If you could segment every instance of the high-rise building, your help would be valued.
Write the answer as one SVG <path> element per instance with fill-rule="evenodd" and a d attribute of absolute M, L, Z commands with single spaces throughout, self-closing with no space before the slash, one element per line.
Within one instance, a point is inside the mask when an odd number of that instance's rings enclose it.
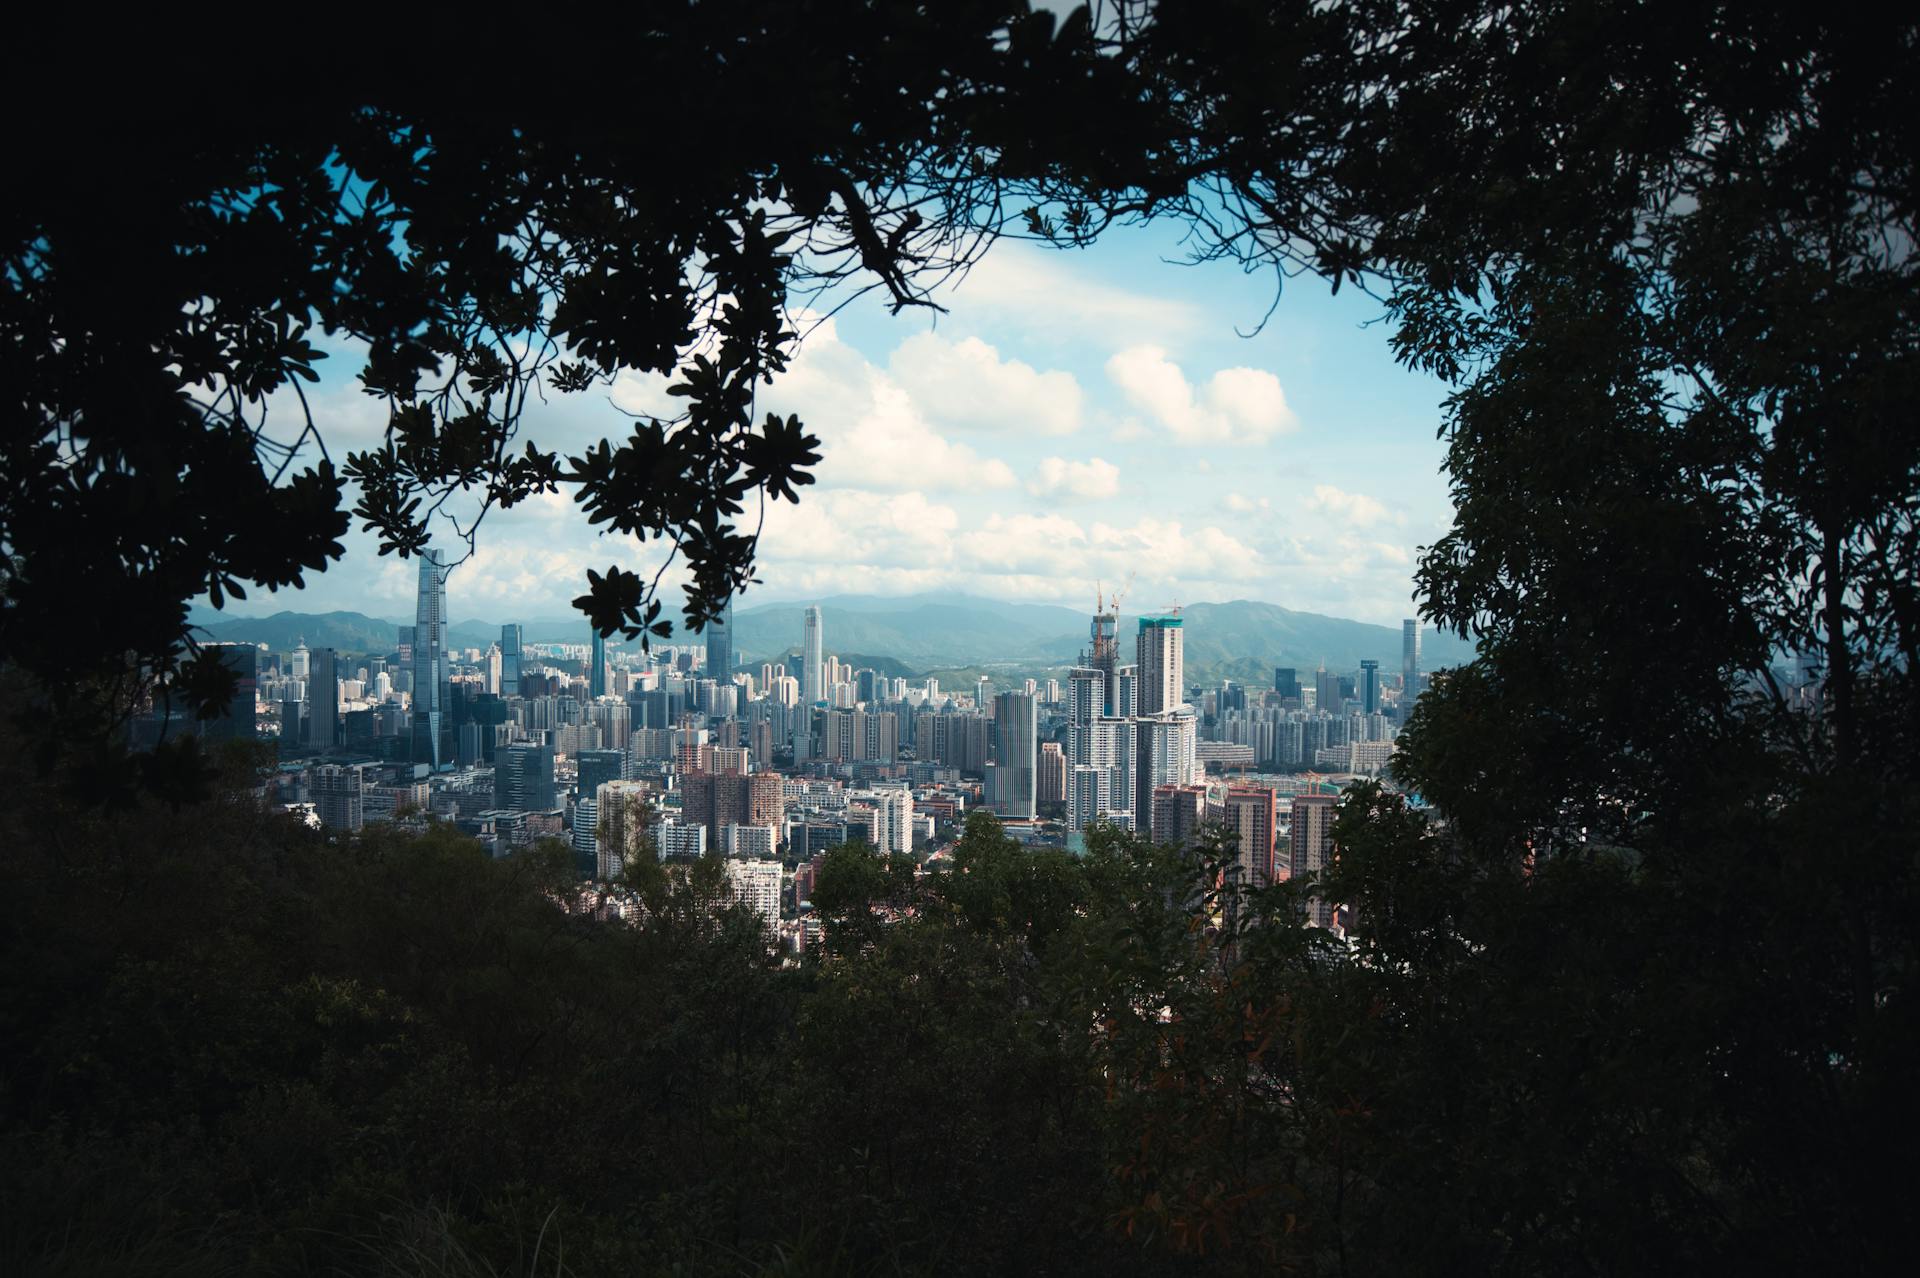
<path fill-rule="evenodd" d="M 586 749 L 575 755 L 577 768 L 576 794 L 583 800 L 591 800 L 601 784 L 609 781 L 626 779 L 626 753 L 620 749 Z"/>
<path fill-rule="evenodd" d="M 1116 668 L 1109 681 L 1108 716 L 1117 719 L 1127 719 L 1136 716 L 1139 708 L 1139 683 L 1137 666 L 1129 664 Z"/>
<path fill-rule="evenodd" d="M 365 788 L 362 767 L 358 765 L 321 765 L 312 769 L 309 776 L 309 785 L 318 817 L 325 828 L 340 832 L 358 832 L 363 828 Z"/>
<path fill-rule="evenodd" d="M 1371 716 L 1379 711 L 1379 689 L 1378 660 L 1365 659 L 1360 662 L 1361 669 L 1358 684 L 1358 692 L 1363 714 Z"/>
<path fill-rule="evenodd" d="M 1176 616 L 1140 618 L 1137 642 L 1138 713 L 1144 716 L 1172 710 L 1185 703 L 1182 619 Z"/>
<path fill-rule="evenodd" d="M 725 864 L 733 901 L 758 916 L 771 936 L 775 931 L 780 919 L 782 867 L 778 861 L 730 859 Z"/>
<path fill-rule="evenodd" d="M 1207 802 L 1207 787 L 1199 784 L 1169 784 L 1157 785 L 1152 792 L 1150 822 L 1154 840 L 1159 843 L 1185 846 L 1196 838 L 1205 821 Z"/>
<path fill-rule="evenodd" d="M 1067 796 L 1067 765 L 1065 755 L 1060 743 L 1050 741 L 1040 743 L 1037 764 L 1036 787 L 1036 801 L 1046 803 L 1064 803 Z"/>
<path fill-rule="evenodd" d="M 803 706 L 811 706 L 826 699 L 827 694 L 822 611 L 817 605 L 809 605 L 803 614 L 801 702 Z"/>
<path fill-rule="evenodd" d="M 412 760 L 439 769 L 451 767 L 454 759 L 453 727 L 450 703 L 450 671 L 445 594 L 447 572 L 442 551 L 426 550 L 420 552 L 416 621 L 413 638 L 412 685 L 413 709 Z"/>
<path fill-rule="evenodd" d="M 1085 725 L 1074 725 L 1069 728 L 1068 759 L 1072 771 L 1069 778 L 1069 830 L 1078 831 L 1098 816 L 1133 829 L 1137 758 L 1135 724 L 1129 720 L 1101 718 Z M 1103 774 L 1096 782 L 1082 777 L 1082 769 L 1092 769 Z"/>
<path fill-rule="evenodd" d="M 1278 812 L 1275 791 L 1268 787 L 1248 785 L 1230 785 L 1224 798 L 1222 815 L 1223 823 L 1238 838 L 1240 882 L 1248 887 L 1262 887 L 1288 877 L 1276 867 Z"/>
<path fill-rule="evenodd" d="M 705 633 L 705 662 L 707 676 L 723 684 L 731 682 L 734 672 L 734 659 L 731 641 L 733 603 L 730 598 L 721 613 L 706 625 Z"/>
<path fill-rule="evenodd" d="M 719 846 L 721 830 L 734 825 L 770 825 L 779 823 L 783 807 L 780 775 L 774 773 L 720 774 L 709 772 L 692 772 L 682 778 L 682 821 L 705 826 L 712 846 Z"/>
<path fill-rule="evenodd" d="M 1083 725 L 1105 716 L 1107 699 L 1107 675 L 1098 669 L 1089 667 L 1076 667 L 1069 672 L 1067 691 L 1067 716 L 1070 723 Z"/>
<path fill-rule="evenodd" d="M 590 697 L 597 698 L 607 695 L 608 687 L 608 668 L 605 638 L 596 627 L 591 631 L 590 654 L 588 677 L 588 692 Z"/>
<path fill-rule="evenodd" d="M 1302 695 L 1296 668 L 1275 668 L 1274 689 L 1281 697 L 1298 701 Z"/>
<path fill-rule="evenodd" d="M 1324 872 L 1332 863 L 1333 849 L 1331 832 L 1337 799 L 1332 796 L 1318 795 L 1299 795 L 1292 800 L 1289 878 Z M 1308 920 L 1320 927 L 1331 927 L 1335 907 L 1322 896 L 1316 894 L 1307 903 Z"/>
<path fill-rule="evenodd" d="M 339 743 L 340 727 L 339 665 L 336 651 L 331 648 L 314 649 L 309 655 L 310 669 L 307 687 L 307 707 L 305 723 L 306 743 L 310 750 L 323 753 L 332 749 Z"/>
<path fill-rule="evenodd" d="M 1197 720 L 1190 710 L 1161 712 L 1135 721 L 1137 735 L 1135 759 L 1135 800 L 1132 806 L 1136 816 L 1136 827 L 1157 840 L 1164 838 L 1159 830 L 1148 828 L 1153 810 L 1152 796 L 1156 788 L 1163 785 L 1187 785 L 1198 779 L 1198 766 L 1196 762 Z"/>
<path fill-rule="evenodd" d="M 499 648 L 500 654 L 500 676 L 498 693 L 503 697 L 514 697 L 523 695 L 521 683 L 522 676 L 523 638 L 522 626 L 516 624 L 503 625 Z"/>
<path fill-rule="evenodd" d="M 290 677 L 296 680 L 305 680 L 309 677 L 310 667 L 310 652 L 304 642 L 304 637 L 300 637 L 295 650 L 290 654 L 289 667 Z"/>
<path fill-rule="evenodd" d="M 1339 689 L 1339 679 L 1336 673 L 1327 671 L 1323 664 L 1315 673 L 1315 709 L 1322 713 L 1338 715 L 1342 712 L 1342 701 Z"/>
<path fill-rule="evenodd" d="M 1401 704 L 1404 712 L 1410 710 L 1415 699 L 1423 689 L 1421 666 L 1421 622 L 1417 619 L 1404 619 L 1403 624 L 1403 688 Z"/>
<path fill-rule="evenodd" d="M 994 769 L 995 793 L 991 797 L 993 808 L 1002 816 L 1025 819 L 1036 816 L 1037 786 L 1037 708 L 1035 698 L 1031 694 L 1008 692 L 994 697 L 994 715 L 997 732 L 996 765 Z"/>
<path fill-rule="evenodd" d="M 532 811 L 551 811 L 558 807 L 553 749 L 545 744 L 518 743 L 495 750 L 494 807 L 501 810 Z"/>
<path fill-rule="evenodd" d="M 629 858 L 637 852 L 649 836 L 652 814 L 649 793 L 644 784 L 638 781 L 611 781 L 602 783 L 595 794 L 596 824 L 595 829 L 596 877 L 604 881 L 616 879 L 624 870 Z"/>

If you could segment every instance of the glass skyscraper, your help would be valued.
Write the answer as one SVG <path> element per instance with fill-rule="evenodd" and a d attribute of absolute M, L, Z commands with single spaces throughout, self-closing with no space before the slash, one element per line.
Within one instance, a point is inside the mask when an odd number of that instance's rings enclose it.
<path fill-rule="evenodd" d="M 803 706 L 810 706 L 825 699 L 827 692 L 824 675 L 823 622 L 821 608 L 810 605 L 804 612 L 802 653 L 803 667 L 801 698 Z"/>
<path fill-rule="evenodd" d="M 733 673 L 733 655 L 731 642 L 732 602 L 730 599 L 721 615 L 708 624 L 705 631 L 706 657 L 706 668 L 708 677 L 722 684 L 730 683 Z"/>
<path fill-rule="evenodd" d="M 454 758 L 448 652 L 448 628 L 445 600 L 446 567 L 443 551 L 421 551 L 416 616 L 412 652 L 412 760 L 438 770 L 451 767 Z"/>
<path fill-rule="evenodd" d="M 517 624 L 503 625 L 500 643 L 501 655 L 501 674 L 499 695 L 503 697 L 521 696 L 523 636 L 522 627 Z"/>

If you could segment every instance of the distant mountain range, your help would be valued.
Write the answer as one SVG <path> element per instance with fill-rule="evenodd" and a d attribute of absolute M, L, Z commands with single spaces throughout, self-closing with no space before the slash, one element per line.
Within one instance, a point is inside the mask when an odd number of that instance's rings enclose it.
<path fill-rule="evenodd" d="M 890 674 L 993 664 L 1040 668 L 1073 664 L 1088 641 L 1089 615 L 1065 607 L 950 595 L 887 597 L 848 595 L 819 599 L 827 651 L 875 665 L 884 657 Z M 1278 666 L 1354 670 L 1362 659 L 1375 659 L 1389 675 L 1401 668 L 1400 629 L 1242 600 L 1223 603 L 1195 603 L 1182 608 L 1188 676 L 1199 684 L 1229 677 L 1263 685 Z M 402 623 L 353 612 L 314 614 L 283 612 L 260 618 L 240 618 L 201 609 L 192 618 L 212 638 L 290 649 L 303 638 L 307 645 L 361 652 L 392 651 Z M 740 661 L 758 664 L 799 648 L 805 604 L 781 602 L 735 611 L 734 647 Z M 528 643 L 587 642 L 585 619 L 577 616 L 521 622 Z M 1434 670 L 1471 660 L 1472 645 L 1456 637 L 1428 629 L 1423 636 L 1423 666 Z M 457 647 L 485 647 L 499 638 L 498 623 L 463 620 L 450 626 L 450 641 Z M 1130 661 L 1137 618 L 1124 614 L 1118 624 L 1122 659 Z"/>

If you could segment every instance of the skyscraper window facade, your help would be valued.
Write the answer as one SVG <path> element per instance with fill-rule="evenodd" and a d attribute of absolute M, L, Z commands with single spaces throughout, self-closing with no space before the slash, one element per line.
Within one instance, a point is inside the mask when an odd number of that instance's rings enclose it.
<path fill-rule="evenodd" d="M 415 626 L 412 650 L 412 687 L 413 709 L 412 759 L 438 770 L 451 767 L 454 759 L 445 586 L 447 574 L 443 551 L 429 550 L 421 551 Z"/>
<path fill-rule="evenodd" d="M 730 599 L 722 614 L 709 623 L 705 630 L 706 668 L 708 677 L 722 684 L 731 682 L 734 671 L 734 660 L 731 641 L 731 630 L 733 605 Z"/>
<path fill-rule="evenodd" d="M 997 739 L 992 801 L 994 809 L 1002 816 L 1020 819 L 1033 818 L 1037 811 L 1037 704 L 1033 695 L 1009 692 L 994 697 L 994 715 Z"/>
<path fill-rule="evenodd" d="M 1403 712 L 1410 710 L 1414 700 L 1422 690 L 1421 657 L 1421 622 L 1417 619 L 1405 619 L 1403 623 L 1403 685 L 1402 702 Z"/>
<path fill-rule="evenodd" d="M 1144 716 L 1172 710 L 1185 702 L 1183 658 L 1183 631 L 1181 617 L 1140 618 L 1137 640 L 1138 713 Z"/>
<path fill-rule="evenodd" d="M 802 645 L 802 685 L 801 694 L 803 706 L 811 706 L 824 700 L 827 694 L 825 677 L 823 621 L 821 608 L 811 605 L 804 611 Z"/>
<path fill-rule="evenodd" d="M 1372 715 L 1379 712 L 1379 661 L 1370 659 L 1365 659 L 1360 662 L 1361 668 L 1358 691 L 1363 714 Z"/>
<path fill-rule="evenodd" d="M 503 697 L 521 696 L 523 636 L 522 627 L 516 624 L 503 625 L 500 646 L 501 670 L 499 684 L 499 694 Z"/>

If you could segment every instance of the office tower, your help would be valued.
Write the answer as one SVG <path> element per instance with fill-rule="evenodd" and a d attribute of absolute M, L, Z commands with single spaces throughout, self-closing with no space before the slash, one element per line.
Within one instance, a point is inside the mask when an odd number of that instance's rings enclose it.
<path fill-rule="evenodd" d="M 1182 619 L 1176 616 L 1140 619 L 1137 643 L 1138 714 L 1149 715 L 1172 710 L 1185 703 Z"/>
<path fill-rule="evenodd" d="M 1184 847 L 1194 842 L 1206 820 L 1207 788 L 1199 784 L 1169 784 L 1154 786 L 1151 801 L 1150 824 L 1155 842 Z"/>
<path fill-rule="evenodd" d="M 1291 836 L 1289 878 L 1324 872 L 1331 863 L 1333 855 L 1331 831 L 1337 800 L 1334 796 L 1302 795 L 1292 799 Z M 1333 905 L 1317 894 L 1309 899 L 1307 909 L 1309 922 L 1321 927 L 1330 927 L 1333 921 Z"/>
<path fill-rule="evenodd" d="M 1030 819 L 1037 814 L 1037 704 L 1031 694 L 1007 692 L 994 697 L 994 715 L 997 732 L 996 766 L 994 770 L 995 792 L 991 799 L 995 811 L 1009 818 Z"/>
<path fill-rule="evenodd" d="M 705 663 L 707 676 L 725 685 L 731 681 L 734 673 L 734 659 L 731 641 L 731 629 L 733 604 L 730 598 L 721 613 L 708 623 L 705 629 Z"/>
<path fill-rule="evenodd" d="M 1275 792 L 1266 786 L 1230 785 L 1225 796 L 1222 815 L 1223 823 L 1237 838 L 1240 881 L 1243 886 L 1263 887 L 1287 877 L 1276 868 L 1278 810 Z"/>
<path fill-rule="evenodd" d="M 595 628 L 590 635 L 590 655 L 588 677 L 588 694 L 592 699 L 607 695 L 608 681 L 607 655 L 604 636 Z"/>
<path fill-rule="evenodd" d="M 1401 704 L 1404 712 L 1410 709 L 1415 699 L 1423 689 L 1421 667 L 1421 622 L 1417 619 L 1405 619 L 1403 623 L 1403 688 Z"/>
<path fill-rule="evenodd" d="M 1296 668 L 1275 668 L 1274 689 L 1281 697 L 1298 701 L 1302 695 Z"/>
<path fill-rule="evenodd" d="M 622 749 L 584 749 L 576 755 L 577 775 L 576 794 L 584 799 L 591 799 L 600 785 L 607 781 L 626 779 L 626 755 Z"/>
<path fill-rule="evenodd" d="M 862 668 L 854 673 L 855 701 L 873 706 L 881 700 L 881 687 L 885 681 L 871 668 Z"/>
<path fill-rule="evenodd" d="M 518 743 L 496 752 L 494 803 L 495 809 L 525 811 L 551 811 L 559 806 L 556 792 L 553 748 L 544 744 Z"/>
<path fill-rule="evenodd" d="M 1164 838 L 1159 830 L 1149 828 L 1153 809 L 1152 796 L 1158 786 L 1191 784 L 1199 778 L 1196 760 L 1197 720 L 1190 710 L 1165 712 L 1136 720 L 1135 803 L 1136 827 L 1157 840 Z"/>
<path fill-rule="evenodd" d="M 823 644 L 823 622 L 821 609 L 816 605 L 809 605 L 803 615 L 801 701 L 803 706 L 811 706 L 824 700 L 827 694 Z"/>
<path fill-rule="evenodd" d="M 982 676 L 976 680 L 975 695 L 975 704 L 983 712 L 988 712 L 991 687 L 990 680 L 986 676 Z"/>
<path fill-rule="evenodd" d="M 1230 711 L 1244 711 L 1247 707 L 1246 691 L 1244 686 L 1236 684 L 1230 680 L 1225 680 L 1216 697 L 1216 709 L 1223 716 Z"/>
<path fill-rule="evenodd" d="M 1036 803 L 1064 803 L 1067 796 L 1067 767 L 1065 755 L 1060 742 L 1040 742 L 1036 773 Z"/>
<path fill-rule="evenodd" d="M 1315 673 L 1315 709 L 1323 714 L 1340 715 L 1342 706 L 1338 676 L 1326 670 L 1323 664 Z"/>
<path fill-rule="evenodd" d="M 291 653 L 289 663 L 289 676 L 296 680 L 306 680 L 310 674 L 310 652 L 304 642 L 304 637 L 300 637 L 297 643 L 296 649 Z"/>
<path fill-rule="evenodd" d="M 1379 711 L 1379 691 L 1378 660 L 1366 659 L 1361 662 L 1361 670 L 1358 685 L 1358 698 L 1361 703 L 1362 713 L 1371 716 Z"/>
<path fill-rule="evenodd" d="M 364 824 L 364 804 L 365 788 L 362 768 L 357 765 L 321 765 L 312 769 L 309 775 L 310 789 L 318 816 L 323 826 L 330 830 L 349 833 L 361 831 Z"/>
<path fill-rule="evenodd" d="M 524 695 L 522 689 L 523 634 L 522 627 L 517 624 L 503 625 L 499 647 L 500 653 L 500 677 L 499 696 L 510 697 Z"/>
<path fill-rule="evenodd" d="M 305 727 L 307 745 L 312 751 L 325 752 L 338 745 L 340 724 L 338 666 L 337 652 L 330 647 L 311 651 L 307 692 L 307 707 Z"/>
<path fill-rule="evenodd" d="M 435 771 L 453 765 L 453 725 L 450 710 L 450 677 L 445 596 L 446 568 L 442 551 L 426 550 L 420 552 L 416 621 L 413 638 L 412 663 L 413 730 L 411 756 L 414 762 L 428 763 Z"/>

